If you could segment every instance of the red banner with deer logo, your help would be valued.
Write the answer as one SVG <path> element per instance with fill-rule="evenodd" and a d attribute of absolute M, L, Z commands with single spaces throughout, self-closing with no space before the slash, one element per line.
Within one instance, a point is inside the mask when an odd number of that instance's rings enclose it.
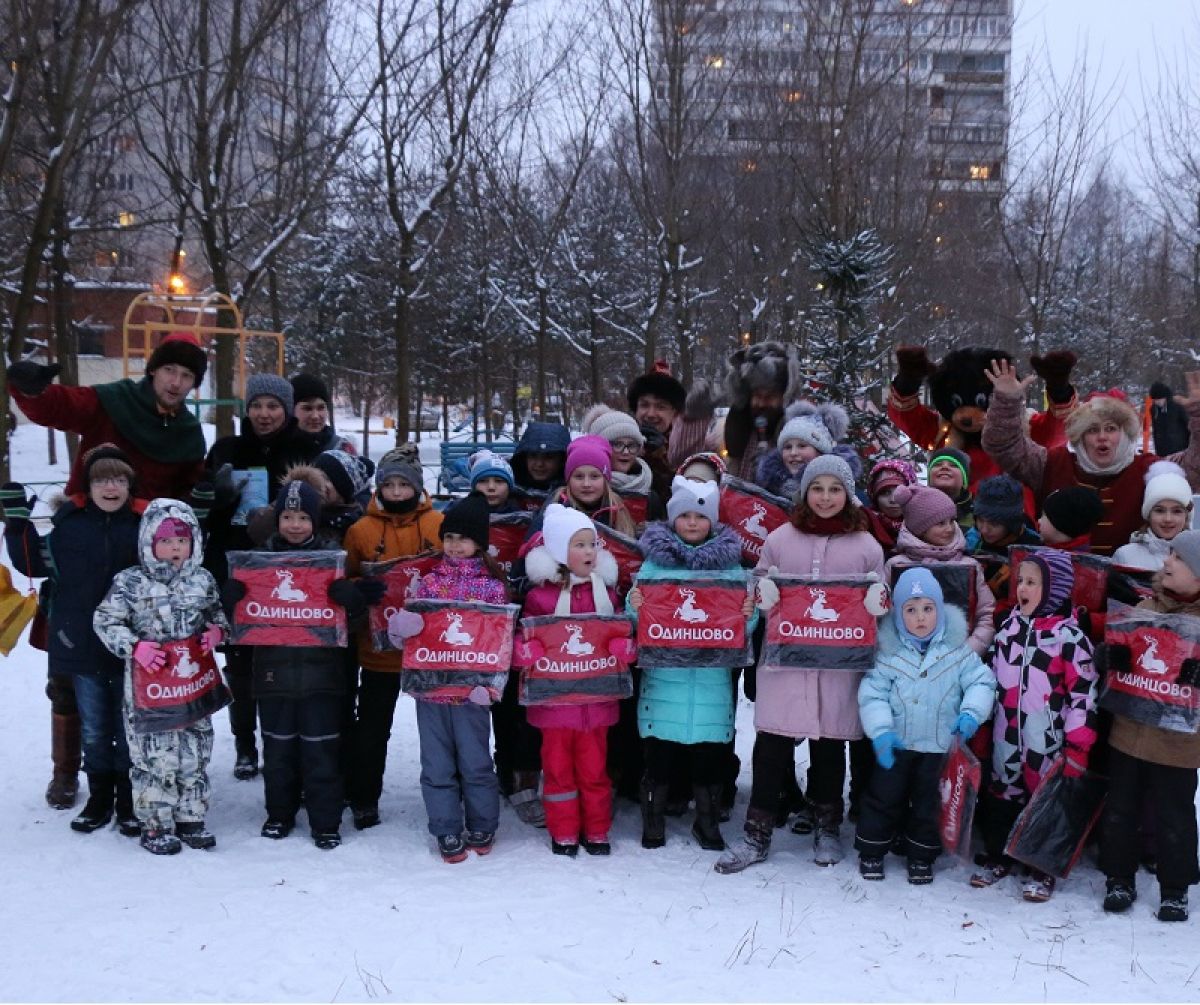
<path fill-rule="evenodd" d="M 402 689 L 405 693 L 434 698 L 465 698 L 476 685 L 486 687 L 493 701 L 498 700 L 504 688 L 511 663 L 515 622 L 520 610 L 518 605 L 496 605 L 463 601 L 415 600 L 407 603 L 406 610 L 422 615 L 424 624 L 420 632 L 406 640 L 403 650 Z"/>
<path fill-rule="evenodd" d="M 167 660 L 158 670 L 147 670 L 135 661 L 131 661 L 133 707 L 130 719 L 135 733 L 162 732 L 186 728 L 231 703 L 231 695 L 222 680 L 213 654 L 202 649 L 200 636 L 160 643 Z"/>
<path fill-rule="evenodd" d="M 628 592 L 643 561 L 643 556 L 635 540 L 596 521 L 597 545 L 610 553 L 616 562 L 618 573 L 616 591 L 622 599 Z"/>
<path fill-rule="evenodd" d="M 731 527 L 741 540 L 743 562 L 751 567 L 757 564 L 767 537 L 771 531 L 788 522 L 792 504 L 786 499 L 769 493 L 753 484 L 731 476 L 726 476 L 722 482 L 719 507 L 719 521 Z"/>
<path fill-rule="evenodd" d="M 1173 732 L 1194 733 L 1200 730 L 1200 652 L 1200 617 L 1184 614 L 1166 614 L 1109 602 L 1104 642 L 1111 646 L 1129 647 L 1129 669 L 1117 669 L 1111 657 L 1100 701 L 1101 707 L 1139 722 Z"/>
<path fill-rule="evenodd" d="M 382 562 L 363 562 L 362 569 L 364 576 L 381 578 L 385 586 L 385 593 L 380 603 L 369 606 L 368 621 L 371 646 L 375 652 L 388 652 L 396 650 L 388 638 L 387 627 L 388 619 L 403 607 L 414 596 L 422 578 L 436 566 L 443 556 L 437 552 L 426 552 L 413 557 Z"/>
<path fill-rule="evenodd" d="M 520 702 L 524 705 L 585 704 L 629 697 L 634 692 L 629 664 L 609 651 L 614 641 L 631 639 L 634 627 L 628 616 L 585 614 L 581 615 L 549 615 L 521 619 L 525 639 L 537 649 L 537 657 L 521 671 Z"/>
<path fill-rule="evenodd" d="M 876 638 L 876 619 L 864 607 L 866 591 L 874 582 L 867 577 L 845 577 L 825 579 L 779 575 L 771 577 L 779 588 L 780 600 L 769 612 L 760 666 L 768 670 L 814 669 L 860 671 L 873 667 Z"/>
<path fill-rule="evenodd" d="M 644 599 L 638 615 L 638 663 L 642 668 L 719 667 L 735 668 L 751 665 L 754 661 L 752 648 L 748 644 L 743 606 L 747 595 L 748 575 L 739 580 L 719 579 L 699 573 L 682 574 L 639 581 L 636 585 Z"/>
<path fill-rule="evenodd" d="M 960 564 L 948 562 L 928 561 L 920 563 L 922 567 L 928 569 L 937 581 L 942 590 L 944 602 L 960 609 L 966 615 L 967 625 L 974 625 L 978 603 L 976 570 L 974 564 Z M 892 566 L 889 588 L 894 591 L 897 580 L 908 567 Z"/>
<path fill-rule="evenodd" d="M 533 515 L 525 511 L 505 514 L 495 514 L 490 517 L 489 543 L 488 552 L 498 563 L 507 575 L 511 569 L 527 536 Z"/>
<path fill-rule="evenodd" d="M 940 811 L 939 825 L 942 844 L 946 851 L 965 861 L 971 859 L 972 831 L 975 810 L 982 782 L 982 767 L 980 761 L 961 739 L 957 736 L 945 759 L 939 781 Z"/>
<path fill-rule="evenodd" d="M 345 609 L 329 600 L 328 589 L 331 583 L 344 575 L 344 551 L 263 552 L 234 551 L 227 553 L 230 575 L 247 586 L 246 596 L 234 607 L 231 643 L 246 645 L 344 647 L 348 644 Z"/>

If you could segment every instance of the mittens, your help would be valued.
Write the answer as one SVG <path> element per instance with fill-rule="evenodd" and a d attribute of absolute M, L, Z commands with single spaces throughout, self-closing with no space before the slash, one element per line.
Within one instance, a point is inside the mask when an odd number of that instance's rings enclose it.
<path fill-rule="evenodd" d="M 236 480 L 233 475 L 233 467 L 232 463 L 225 463 L 217 471 L 212 481 L 213 507 L 220 510 L 231 509 L 236 507 L 246 483 L 244 479 Z"/>
<path fill-rule="evenodd" d="M 475 685 L 468 694 L 468 701 L 474 704 L 484 706 L 489 706 L 493 703 L 488 689 L 480 685 Z"/>
<path fill-rule="evenodd" d="M 1045 383 L 1048 397 L 1058 403 L 1064 403 L 1070 400 L 1073 390 L 1070 379 L 1072 370 L 1077 361 L 1076 355 L 1071 351 L 1056 350 L 1041 356 L 1032 356 L 1030 361 L 1032 369 Z"/>
<path fill-rule="evenodd" d="M 400 610 L 391 615 L 388 620 L 387 631 L 389 640 L 394 647 L 401 648 L 405 640 L 419 633 L 424 628 L 424 617 L 418 613 L 405 610 Z"/>
<path fill-rule="evenodd" d="M 209 624 L 201 636 L 201 647 L 204 653 L 211 653 L 215 648 L 221 644 L 224 638 L 224 632 L 222 628 L 216 625 Z"/>
<path fill-rule="evenodd" d="M 62 368 L 60 364 L 42 365 L 32 360 L 22 360 L 10 366 L 7 372 L 8 383 L 22 394 L 31 397 L 41 394 L 59 374 Z"/>
<path fill-rule="evenodd" d="M 28 520 L 36 503 L 36 498 L 27 496 L 27 489 L 19 482 L 9 482 L 0 487 L 0 504 L 3 508 L 4 518 L 9 521 L 20 520 Z"/>
<path fill-rule="evenodd" d="M 899 737 L 894 731 L 889 730 L 872 739 L 872 742 L 878 764 L 885 770 L 891 769 L 895 763 L 895 752 L 906 749 Z"/>
<path fill-rule="evenodd" d="M 689 419 L 706 419 L 712 416 L 717 403 L 718 395 L 713 383 L 704 379 L 695 379 L 685 399 L 684 416 Z"/>
<path fill-rule="evenodd" d="M 247 585 L 242 581 L 230 577 L 220 588 L 220 600 L 223 608 L 227 614 L 231 613 L 239 602 L 244 598 L 247 592 Z"/>
<path fill-rule="evenodd" d="M 886 585 L 881 582 L 877 582 L 868 587 L 864 600 L 864 606 L 868 613 L 875 617 L 880 617 L 887 613 L 890 608 L 890 594 Z"/>
<path fill-rule="evenodd" d="M 1064 777 L 1071 778 L 1081 777 L 1087 769 L 1087 753 L 1068 746 L 1065 751 L 1063 757 L 1063 771 Z"/>
<path fill-rule="evenodd" d="M 776 566 L 772 566 L 768 571 L 768 575 L 759 579 L 757 584 L 758 598 L 758 606 L 761 611 L 768 612 L 779 603 L 780 595 L 777 584 L 768 577 L 779 572 Z"/>
<path fill-rule="evenodd" d="M 970 740 L 979 728 L 979 722 L 971 714 L 964 712 L 960 712 L 955 722 L 952 732 L 962 737 L 964 741 Z"/>
<path fill-rule="evenodd" d="M 368 606 L 377 604 L 384 596 L 386 592 L 386 585 L 381 579 L 368 577 L 354 581 L 359 594 Z"/>
<path fill-rule="evenodd" d="M 159 670 L 165 663 L 167 655 L 159 643 L 147 640 L 141 640 L 134 647 L 132 655 L 133 661 L 146 670 L 152 672 Z"/>

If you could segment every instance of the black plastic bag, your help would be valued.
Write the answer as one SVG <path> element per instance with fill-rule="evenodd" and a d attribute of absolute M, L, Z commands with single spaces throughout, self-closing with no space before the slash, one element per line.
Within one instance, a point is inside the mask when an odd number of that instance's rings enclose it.
<path fill-rule="evenodd" d="M 1061 758 L 1043 778 L 1027 805 L 1017 819 L 1009 835 L 1005 851 L 1008 856 L 1038 871 L 1064 880 L 1081 856 L 1088 837 L 1101 813 L 1107 788 L 1107 779 L 1089 772 L 1079 777 L 1067 777 L 1064 773 L 1064 762 Z"/>

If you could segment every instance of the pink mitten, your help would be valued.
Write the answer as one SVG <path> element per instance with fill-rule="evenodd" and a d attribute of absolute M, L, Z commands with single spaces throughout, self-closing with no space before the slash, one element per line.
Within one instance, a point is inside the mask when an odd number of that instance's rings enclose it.
<path fill-rule="evenodd" d="M 513 666 L 524 667 L 531 666 L 545 655 L 545 647 L 541 642 L 534 640 L 517 639 L 514 644 L 513 659 Z"/>
<path fill-rule="evenodd" d="M 394 647 L 401 648 L 405 640 L 419 633 L 424 628 L 424 619 L 420 614 L 404 610 L 399 610 L 388 619 L 387 629 L 389 640 Z"/>
<path fill-rule="evenodd" d="M 468 695 L 468 700 L 472 703 L 483 706 L 489 706 L 492 702 L 491 696 L 487 688 L 477 685 L 471 689 Z"/>
<path fill-rule="evenodd" d="M 615 638 L 608 643 L 608 653 L 624 665 L 632 664 L 636 658 L 637 652 L 636 640 L 630 638 Z"/>
<path fill-rule="evenodd" d="M 209 624 L 201 636 L 201 647 L 204 653 L 210 653 L 219 645 L 223 642 L 224 636 L 223 630 L 217 625 Z"/>
<path fill-rule="evenodd" d="M 152 672 L 159 670 L 164 664 L 166 660 L 166 654 L 160 644 L 149 640 L 141 640 L 134 647 L 132 657 L 135 662 L 146 670 Z"/>

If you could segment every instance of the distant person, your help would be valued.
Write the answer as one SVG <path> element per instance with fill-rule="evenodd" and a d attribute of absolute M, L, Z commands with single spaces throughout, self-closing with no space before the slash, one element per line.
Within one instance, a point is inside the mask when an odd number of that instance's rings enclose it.
<path fill-rule="evenodd" d="M 355 456 L 357 450 L 351 441 L 337 432 L 334 424 L 332 400 L 327 384 L 318 377 L 305 373 L 301 373 L 291 378 L 294 404 L 292 411 L 302 436 L 311 437 L 318 452 L 338 449 Z"/>
<path fill-rule="evenodd" d="M 1186 410 L 1174 400 L 1173 392 L 1167 384 L 1161 381 L 1156 381 L 1150 386 L 1148 394 L 1152 402 L 1151 417 L 1155 453 L 1160 456 L 1164 456 L 1182 451 L 1188 447 L 1190 440 L 1189 424 Z"/>

